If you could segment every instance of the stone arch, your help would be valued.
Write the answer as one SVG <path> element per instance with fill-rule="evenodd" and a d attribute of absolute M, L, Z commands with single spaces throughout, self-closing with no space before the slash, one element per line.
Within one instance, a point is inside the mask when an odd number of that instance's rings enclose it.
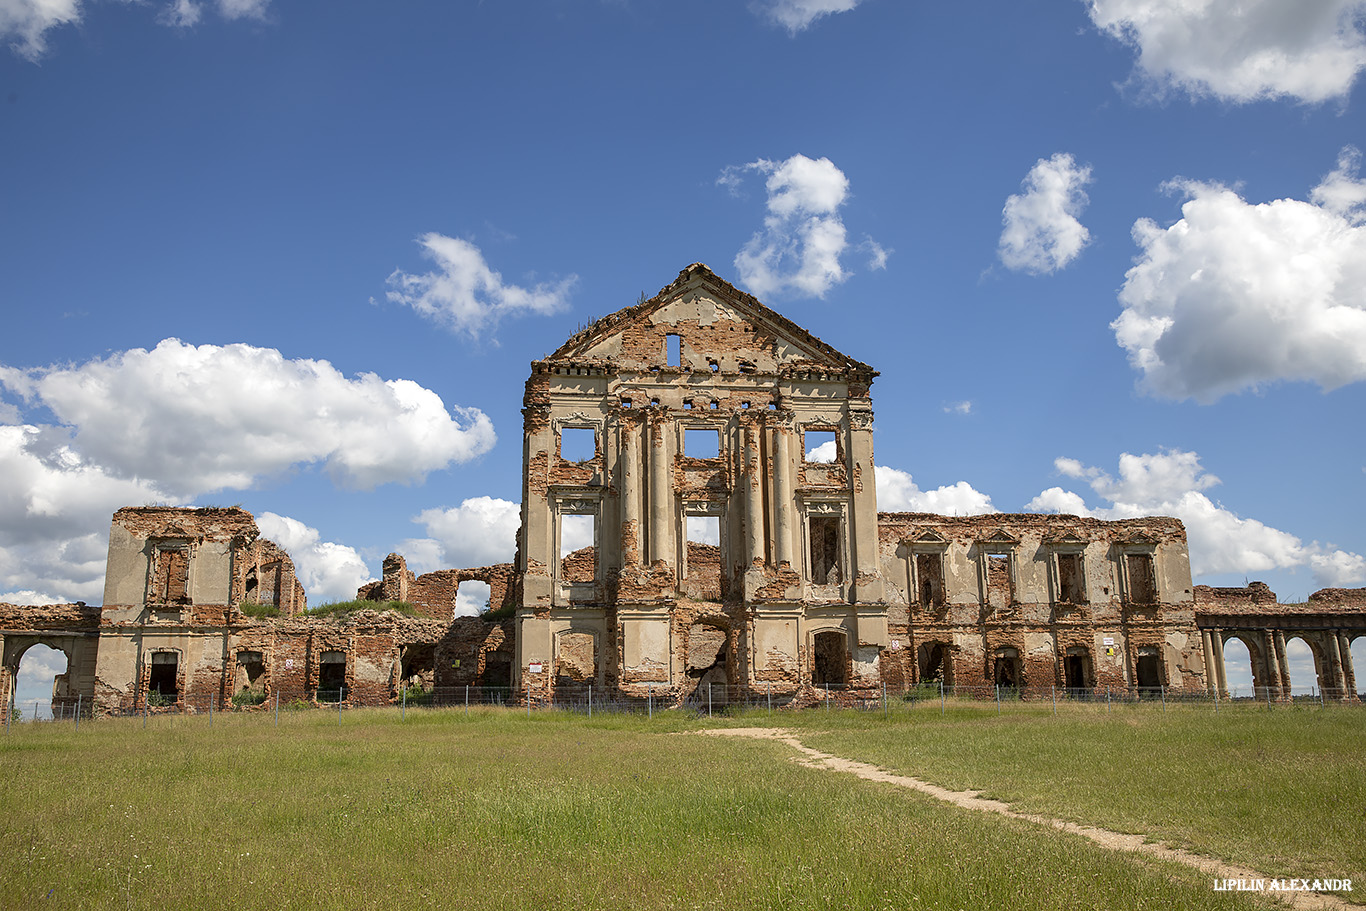
<path fill-rule="evenodd" d="M 74 663 L 72 653 L 54 640 L 49 641 L 42 637 L 13 637 L 22 639 L 10 655 L 6 655 L 5 668 L 10 687 L 7 696 L 7 704 L 18 707 L 25 717 L 32 719 L 42 711 L 43 704 L 42 699 L 46 698 L 47 709 L 54 718 L 75 709 L 77 697 L 71 682 Z M 18 692 L 19 682 L 25 658 L 30 656 L 35 646 L 65 657 L 65 669 L 53 676 L 46 697 L 20 697 Z M 45 656 L 33 654 L 33 658 L 41 658 Z M 6 651 L 10 652 L 8 640 Z"/>
<path fill-rule="evenodd" d="M 1319 637 L 1311 633 L 1299 631 L 1285 633 L 1287 667 L 1283 670 L 1289 681 L 1288 695 L 1302 695 L 1307 696 L 1324 690 L 1327 679 L 1327 663 Z M 1309 651 L 1309 659 L 1312 663 L 1312 677 L 1304 661 L 1304 650 Z M 1302 648 L 1295 645 L 1298 641 Z"/>
<path fill-rule="evenodd" d="M 1260 636 L 1253 632 L 1221 632 L 1224 653 L 1225 675 L 1229 682 L 1230 697 L 1236 695 L 1240 688 L 1241 670 L 1243 666 L 1241 661 L 1230 661 L 1227 648 L 1231 642 L 1241 644 L 1247 654 L 1247 674 L 1254 692 L 1269 685 L 1276 686 L 1280 682 L 1271 678 L 1268 672 L 1267 657 L 1263 641 Z M 1230 667 L 1235 670 L 1236 674 L 1229 674 Z"/>
<path fill-rule="evenodd" d="M 917 650 L 917 658 L 918 680 L 923 684 L 942 680 L 944 687 L 952 687 L 953 681 L 952 644 L 946 641 L 934 640 L 921 643 Z"/>

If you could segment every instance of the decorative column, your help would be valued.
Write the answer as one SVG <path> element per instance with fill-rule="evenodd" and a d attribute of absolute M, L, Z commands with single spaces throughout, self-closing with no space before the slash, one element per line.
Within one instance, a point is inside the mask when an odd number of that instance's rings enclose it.
<path fill-rule="evenodd" d="M 669 531 L 672 503 L 667 441 L 665 437 L 665 420 L 659 415 L 651 414 L 649 421 L 649 490 L 650 532 L 648 544 L 649 559 L 651 563 L 659 561 L 671 562 L 669 548 Z"/>
<path fill-rule="evenodd" d="M 1224 655 L 1222 630 L 1212 630 L 1211 635 L 1211 643 L 1215 659 L 1215 668 L 1218 691 L 1221 696 L 1227 696 L 1228 688 Z"/>
<path fill-rule="evenodd" d="M 762 495 L 763 482 L 760 453 L 760 430 L 756 423 L 750 422 L 744 427 L 745 437 L 745 469 L 743 478 L 746 516 L 746 567 L 764 563 L 765 554 L 764 539 L 764 521 Z"/>
<path fill-rule="evenodd" d="M 790 450 L 791 424 L 785 415 L 779 417 L 774 426 L 774 494 L 775 500 L 774 509 L 776 529 L 776 549 L 775 562 L 794 565 L 793 533 L 793 489 Z"/>
<path fill-rule="evenodd" d="M 620 431 L 623 440 L 620 472 L 623 503 L 623 564 L 632 566 L 640 564 L 643 550 L 643 528 L 641 522 L 641 471 L 638 421 L 627 419 L 621 422 Z"/>
<path fill-rule="evenodd" d="M 1281 695 L 1287 699 L 1292 697 L 1292 683 L 1290 676 L 1286 651 L 1286 643 L 1283 630 L 1277 629 L 1274 633 L 1274 638 L 1276 649 L 1276 657 L 1280 675 Z"/>
<path fill-rule="evenodd" d="M 1325 651 L 1330 671 L 1327 682 L 1327 686 L 1340 691 L 1346 690 L 1343 674 L 1343 666 L 1340 651 L 1340 643 L 1337 632 L 1331 629 L 1328 633 Z"/>
<path fill-rule="evenodd" d="M 1210 630 L 1201 630 L 1203 653 L 1206 671 L 1207 692 L 1213 694 L 1218 686 L 1217 674 Z"/>
<path fill-rule="evenodd" d="M 1265 670 L 1264 685 L 1270 690 L 1274 688 L 1277 692 L 1273 694 L 1279 699 L 1279 694 L 1281 675 L 1275 641 L 1275 635 L 1271 629 L 1263 630 L 1263 637 L 1264 664 Z"/>
<path fill-rule="evenodd" d="M 1351 641 L 1346 631 L 1339 631 L 1337 635 L 1340 646 L 1344 680 L 1347 692 L 1346 698 L 1355 699 L 1357 692 L 1357 688 L 1350 645 Z"/>

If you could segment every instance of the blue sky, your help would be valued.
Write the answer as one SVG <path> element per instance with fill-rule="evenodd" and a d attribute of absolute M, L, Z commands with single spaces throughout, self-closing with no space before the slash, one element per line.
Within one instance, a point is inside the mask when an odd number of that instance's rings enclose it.
<path fill-rule="evenodd" d="M 1175 514 L 1187 522 L 1197 581 L 1224 585 L 1262 578 L 1288 601 L 1327 585 L 1365 585 L 1366 188 L 1361 169 L 1365 4 L 1357 0 L 1183 4 L 1130 0 L 934 4 L 899 0 L 508 0 L 485 3 L 229 0 L 0 0 L 0 416 L 0 596 L 12 601 L 100 600 L 109 514 L 126 503 L 243 504 L 294 555 L 314 601 L 347 596 L 397 549 L 419 570 L 511 559 L 519 491 L 521 391 L 529 366 L 588 320 L 636 302 L 700 260 L 839 349 L 883 371 L 873 389 L 882 508 Z"/>

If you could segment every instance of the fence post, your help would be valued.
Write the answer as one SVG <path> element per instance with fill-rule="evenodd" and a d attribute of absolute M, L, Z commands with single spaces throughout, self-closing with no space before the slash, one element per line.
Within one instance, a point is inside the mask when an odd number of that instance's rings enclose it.
<path fill-rule="evenodd" d="M 528 720 L 531 716 L 531 695 L 530 682 L 529 678 L 526 682 L 526 694 L 527 714 Z"/>
<path fill-rule="evenodd" d="M 83 694 L 78 694 L 78 700 L 76 708 L 76 714 L 75 718 L 76 722 L 76 730 L 79 731 L 79 725 Z"/>
<path fill-rule="evenodd" d="M 215 694 L 210 693 L 209 710 L 209 722 L 211 729 L 213 726 L 213 722 L 214 704 Z"/>
<path fill-rule="evenodd" d="M 652 683 L 647 683 L 647 717 L 651 720 L 653 715 L 652 708 Z"/>
<path fill-rule="evenodd" d="M 1165 691 L 1165 685 L 1160 685 L 1160 694 L 1162 701 L 1162 709 L 1164 713 L 1166 712 Z"/>
<path fill-rule="evenodd" d="M 344 697 L 344 686 L 339 688 L 338 695 L 338 724 L 341 725 L 342 711 L 342 705 Z"/>
<path fill-rule="evenodd" d="M 1219 687 L 1216 679 L 1214 690 L 1214 710 L 1216 714 L 1218 712 L 1219 700 Z"/>
<path fill-rule="evenodd" d="M 885 678 L 882 682 L 882 698 L 884 718 L 886 718 L 888 713 L 886 686 Z"/>
<path fill-rule="evenodd" d="M 469 699 L 469 686 L 467 683 L 465 686 L 465 691 L 464 712 L 466 716 L 468 715 Z"/>
<path fill-rule="evenodd" d="M 828 713 L 829 709 L 829 685 L 827 682 L 825 685 L 825 709 Z"/>
<path fill-rule="evenodd" d="M 1318 692 L 1319 692 L 1319 696 L 1321 708 L 1324 707 L 1323 691 L 1321 687 Z M 79 702 L 79 695 L 78 697 L 78 704 Z"/>
<path fill-rule="evenodd" d="M 1111 694 L 1109 685 L 1106 686 L 1107 708 L 1107 714 L 1110 710 L 1111 702 Z"/>
<path fill-rule="evenodd" d="M 1057 702 L 1056 699 L 1056 684 L 1051 686 L 1052 696 L 1052 714 L 1056 717 Z"/>
<path fill-rule="evenodd" d="M 1267 685 L 1266 690 L 1268 707 L 1269 711 L 1272 710 L 1271 687 Z"/>
<path fill-rule="evenodd" d="M 996 684 L 995 688 L 995 692 L 996 702 L 998 710 L 998 716 L 1001 712 L 1000 693 L 1000 685 Z"/>
<path fill-rule="evenodd" d="M 279 714 L 279 692 L 277 688 L 275 695 L 274 723 L 276 728 L 278 728 Z"/>
<path fill-rule="evenodd" d="M 591 682 L 588 686 L 588 716 L 591 720 L 592 714 L 592 687 Z"/>
<path fill-rule="evenodd" d="M 772 710 L 771 687 L 771 682 L 766 684 L 766 688 L 767 702 L 768 713 L 771 714 Z"/>
<path fill-rule="evenodd" d="M 144 699 L 144 708 L 143 729 L 145 730 L 147 722 L 147 718 L 149 713 L 149 700 L 146 696 L 150 694 L 145 694 Z M 36 714 L 35 719 L 36 721 Z"/>
<path fill-rule="evenodd" d="M 941 716 L 945 715 L 945 701 L 944 682 L 942 678 L 938 681 L 941 700 Z"/>
<path fill-rule="evenodd" d="M 708 717 L 712 717 L 712 687 L 713 685 L 710 681 L 708 684 L 707 697 Z"/>
<path fill-rule="evenodd" d="M 401 720 L 406 720 L 406 687 L 405 685 L 401 692 Z"/>

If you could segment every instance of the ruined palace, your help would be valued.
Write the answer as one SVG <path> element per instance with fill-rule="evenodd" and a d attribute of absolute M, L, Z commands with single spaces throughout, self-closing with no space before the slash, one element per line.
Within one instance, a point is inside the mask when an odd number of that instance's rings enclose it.
<path fill-rule="evenodd" d="M 1274 698 L 1289 694 L 1286 639 L 1302 637 L 1313 651 L 1320 689 L 1356 694 L 1350 643 L 1366 632 L 1366 590 L 1324 590 L 1299 606 L 1280 605 L 1266 588 L 1216 589 L 1193 585 L 1185 531 L 1178 519 L 1159 517 L 1106 521 L 1067 515 L 879 513 L 874 472 L 872 386 L 877 374 L 695 263 L 652 298 L 593 322 L 532 367 L 525 389 L 521 521 L 513 563 L 414 575 L 397 553 L 384 560 L 383 576 L 357 593 L 377 607 L 334 617 L 310 616 L 289 555 L 264 537 L 243 509 L 125 508 L 112 517 L 104 605 L 0 606 L 0 695 L 9 695 L 22 652 L 40 641 L 66 652 L 69 670 L 55 682 L 54 701 L 120 711 L 197 696 L 245 706 L 269 698 L 387 703 L 406 690 L 469 686 L 505 690 L 509 699 L 542 698 L 586 684 L 620 695 L 684 700 L 698 692 L 765 692 L 799 704 L 828 688 L 852 694 L 935 685 L 1095 691 L 1102 687 L 1201 693 L 1227 691 L 1222 646 L 1233 637 L 1247 643 L 1257 685 Z M 455 617 L 457 591 L 467 581 L 489 586 L 489 608 L 478 617 Z M 408 614 L 381 609 L 387 601 L 409 604 Z"/>

